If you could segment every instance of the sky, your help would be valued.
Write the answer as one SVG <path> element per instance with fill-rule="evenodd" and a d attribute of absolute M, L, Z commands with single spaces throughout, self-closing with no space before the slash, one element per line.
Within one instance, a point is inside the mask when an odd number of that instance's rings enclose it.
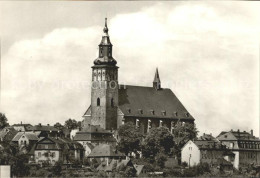
<path fill-rule="evenodd" d="M 139 2 L 135 1 L 123 2 L 49 1 L 22 1 L 10 2 L 0 1 L 1 66 L 1 103 L 0 112 L 5 113 L 10 123 L 53 124 L 57 122 L 63 123 L 69 118 L 81 121 L 84 113 L 90 104 L 91 67 L 97 56 L 97 47 L 101 40 L 104 18 L 108 18 L 109 35 L 113 46 L 113 56 L 117 60 L 119 68 L 119 83 L 151 87 L 156 67 L 158 66 L 162 87 L 171 89 L 194 118 L 200 133 L 211 133 L 216 136 L 222 131 L 236 130 L 249 131 L 253 128 L 255 136 L 259 136 L 259 51 L 260 3 L 243 1 L 221 2 L 210 1 L 204 2 L 181 1 L 175 2 Z"/>

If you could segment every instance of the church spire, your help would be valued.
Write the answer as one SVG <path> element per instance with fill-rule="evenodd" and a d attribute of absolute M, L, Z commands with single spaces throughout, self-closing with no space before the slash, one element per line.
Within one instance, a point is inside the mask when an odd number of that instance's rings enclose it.
<path fill-rule="evenodd" d="M 153 83 L 153 87 L 157 90 L 161 89 L 161 84 L 159 75 L 158 68 L 156 68 L 155 76 L 154 79 Z"/>
<path fill-rule="evenodd" d="M 110 43 L 110 38 L 108 34 L 109 28 L 108 30 L 107 23 L 107 18 L 105 18 L 105 25 L 103 29 L 104 34 L 102 35 L 102 39 L 100 44 L 99 45 L 99 55 L 97 59 L 94 62 L 95 65 L 110 65 L 114 66 L 118 63 L 117 62 L 112 56 L 112 46 L 113 46 L 111 42 Z"/>

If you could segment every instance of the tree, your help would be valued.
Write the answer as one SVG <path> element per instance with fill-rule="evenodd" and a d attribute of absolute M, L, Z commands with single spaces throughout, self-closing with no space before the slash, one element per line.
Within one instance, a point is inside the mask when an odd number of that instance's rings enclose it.
<path fill-rule="evenodd" d="M 141 134 L 140 130 L 136 128 L 136 126 L 131 122 L 129 122 L 119 127 L 118 132 L 119 137 L 118 150 L 125 153 L 127 155 L 132 152 L 136 153 L 141 150 L 141 143 L 143 136 L 143 134 Z"/>
<path fill-rule="evenodd" d="M 148 134 L 145 139 L 144 139 L 142 152 L 144 157 L 147 158 L 154 159 L 158 153 L 170 154 L 171 150 L 171 149 L 174 145 L 173 136 L 166 127 L 160 127 L 156 128 L 153 128 Z"/>
<path fill-rule="evenodd" d="M 183 124 L 179 121 L 178 121 L 175 126 L 173 130 L 174 142 L 175 142 L 174 151 L 175 154 L 179 160 L 180 162 L 181 153 L 181 149 L 189 140 L 193 140 L 197 138 L 198 131 L 195 124 L 191 123 L 187 123 Z"/>
<path fill-rule="evenodd" d="M 58 122 L 55 124 L 54 123 L 54 127 L 58 129 L 59 130 L 61 130 L 65 127 L 63 125 Z"/>
<path fill-rule="evenodd" d="M 78 127 L 78 124 L 76 120 L 74 119 L 69 119 L 66 121 L 65 122 L 64 126 L 68 129 L 70 130 L 75 129 L 79 128 Z"/>
<path fill-rule="evenodd" d="M 4 142 L 0 144 L 4 147 L 0 150 L 0 165 L 11 165 L 11 171 L 14 176 L 23 177 L 28 175 L 29 173 L 29 166 L 27 165 L 28 161 L 28 155 L 24 154 L 20 154 L 19 151 L 18 145 L 12 143 Z"/>
<path fill-rule="evenodd" d="M 0 129 L 2 129 L 7 126 L 9 125 L 8 122 L 7 118 L 6 118 L 5 114 L 1 113 L 0 114 Z"/>
<path fill-rule="evenodd" d="M 51 172 L 56 176 L 61 176 L 62 166 L 63 165 L 62 161 L 57 161 L 53 167 Z"/>

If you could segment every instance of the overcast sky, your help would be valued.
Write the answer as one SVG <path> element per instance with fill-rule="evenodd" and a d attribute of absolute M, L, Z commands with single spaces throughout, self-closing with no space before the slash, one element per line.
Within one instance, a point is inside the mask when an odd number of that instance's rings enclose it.
<path fill-rule="evenodd" d="M 114 57 L 118 62 L 120 83 L 145 86 L 152 86 L 155 68 L 158 67 L 163 87 L 171 89 L 195 119 L 200 132 L 214 133 L 215 136 L 224 130 L 237 129 L 248 131 L 252 128 L 258 137 L 259 133 L 259 51 L 260 2 L 189 2 L 107 2 L 59 1 L 37 2 L 29 1 L 27 2 L 0 2 L 1 57 L 1 112 L 5 113 L 11 124 L 20 122 L 33 124 L 62 123 L 69 118 L 80 121 L 83 114 L 90 104 L 90 93 L 91 67 L 97 55 L 97 48 L 101 39 L 104 22 L 104 18 L 108 16 L 109 35 L 114 46 L 113 51 Z"/>

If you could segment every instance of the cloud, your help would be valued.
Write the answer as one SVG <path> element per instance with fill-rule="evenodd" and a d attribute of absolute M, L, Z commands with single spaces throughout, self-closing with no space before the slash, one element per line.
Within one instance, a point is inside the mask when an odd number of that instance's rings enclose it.
<path fill-rule="evenodd" d="M 119 66 L 119 79 L 121 83 L 151 86 L 155 69 L 158 65 L 163 87 L 170 87 L 194 117 L 201 132 L 211 132 L 216 135 L 221 131 L 238 128 L 248 130 L 253 128 L 258 135 L 258 96 L 258 65 L 258 34 L 259 26 L 257 22 L 259 18 L 255 16 L 257 7 L 249 6 L 243 7 L 244 3 L 236 3 L 234 7 L 240 9 L 250 9 L 250 12 L 246 10 L 237 12 L 223 13 L 229 10 L 225 3 L 223 6 L 213 4 L 190 3 L 171 6 L 167 3 L 157 3 L 136 12 L 121 14 L 117 14 L 109 20 L 109 33 L 113 44 L 114 56 Z M 3 80 L 2 105 L 10 121 L 15 122 L 23 121 L 30 122 L 54 123 L 58 121 L 62 123 L 69 117 L 81 120 L 81 116 L 90 103 L 90 93 L 91 67 L 96 56 L 97 46 L 101 40 L 102 26 L 91 26 L 86 28 L 58 28 L 47 34 L 43 38 L 19 41 L 13 44 L 6 55 L 2 58 Z M 250 20 L 244 20 L 251 16 L 255 17 Z"/>

